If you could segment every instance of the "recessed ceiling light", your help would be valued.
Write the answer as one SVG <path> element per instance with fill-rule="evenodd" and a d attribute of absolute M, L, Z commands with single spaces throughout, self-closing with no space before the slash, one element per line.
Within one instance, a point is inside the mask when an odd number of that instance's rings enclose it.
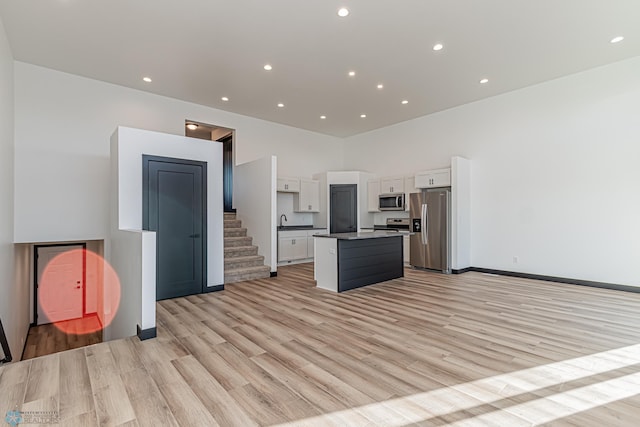
<path fill-rule="evenodd" d="M 404 105 L 408 104 L 408 100 L 403 100 L 401 103 Z"/>
<path fill-rule="evenodd" d="M 366 114 L 361 114 L 360 117 L 362 118 L 366 118 Z"/>
<path fill-rule="evenodd" d="M 610 40 L 610 43 L 616 43 L 620 42 L 625 39 L 624 38 L 623 36 L 618 36 Z"/>
<path fill-rule="evenodd" d="M 321 115 L 320 118 L 320 119 L 325 120 L 326 118 L 326 116 L 325 115 Z"/>
<path fill-rule="evenodd" d="M 479 84 L 484 84 L 488 83 L 489 80 L 486 78 L 481 79 L 479 82 L 481 83 Z"/>
<path fill-rule="evenodd" d="M 272 69 L 272 66 L 269 64 L 264 65 L 264 70 L 269 71 L 273 70 Z"/>
<path fill-rule="evenodd" d="M 152 79 L 149 77 L 143 77 L 143 81 L 148 83 L 152 82 Z"/>
<path fill-rule="evenodd" d="M 377 87 L 377 89 L 383 89 L 384 85 L 383 87 L 383 84 L 378 84 Z"/>
<path fill-rule="evenodd" d="M 229 98 L 225 96 L 224 96 L 220 99 L 225 102 L 229 101 Z"/>
<path fill-rule="evenodd" d="M 355 71 L 349 71 L 348 75 L 352 77 L 355 76 Z"/>
<path fill-rule="evenodd" d="M 189 129 L 192 130 L 196 130 L 199 126 L 197 124 L 193 123 L 189 123 L 185 126 Z"/>
<path fill-rule="evenodd" d="M 279 103 L 276 105 L 280 108 L 283 108 L 284 106 L 284 104 L 283 103 Z"/>
<path fill-rule="evenodd" d="M 433 48 L 434 51 L 439 51 L 443 49 L 443 45 L 440 43 L 438 43 L 434 45 Z"/>
<path fill-rule="evenodd" d="M 337 13 L 339 17 L 345 17 L 349 15 L 350 11 L 346 8 L 340 8 Z"/>

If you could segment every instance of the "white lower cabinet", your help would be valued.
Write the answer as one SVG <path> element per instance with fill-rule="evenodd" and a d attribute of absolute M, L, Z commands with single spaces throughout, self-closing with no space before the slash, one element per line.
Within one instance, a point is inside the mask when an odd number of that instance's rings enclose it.
<path fill-rule="evenodd" d="M 301 231 L 283 231 L 279 232 L 278 241 L 278 261 L 288 261 L 307 258 L 307 232 L 303 230 Z"/>
<path fill-rule="evenodd" d="M 311 230 L 304 230 L 282 231 L 278 231 L 278 262 L 284 262 L 311 259 L 314 255 L 314 239 L 313 235 L 318 234 L 324 234 L 328 231 L 325 229 L 315 229 Z"/>
<path fill-rule="evenodd" d="M 410 246 L 410 237 L 409 235 L 405 235 L 404 237 L 403 235 L 403 255 L 405 265 L 410 263 L 410 252 L 409 254 Z"/>

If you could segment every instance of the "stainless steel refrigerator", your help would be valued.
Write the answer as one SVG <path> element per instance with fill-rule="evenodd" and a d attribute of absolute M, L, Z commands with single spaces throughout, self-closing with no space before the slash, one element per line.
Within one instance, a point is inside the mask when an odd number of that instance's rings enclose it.
<path fill-rule="evenodd" d="M 451 273 L 451 243 L 450 218 L 451 192 L 447 189 L 439 189 L 435 190 L 424 190 L 420 193 L 410 193 L 410 226 L 413 233 L 410 237 L 410 264 L 416 267 L 437 270 L 447 273 Z"/>

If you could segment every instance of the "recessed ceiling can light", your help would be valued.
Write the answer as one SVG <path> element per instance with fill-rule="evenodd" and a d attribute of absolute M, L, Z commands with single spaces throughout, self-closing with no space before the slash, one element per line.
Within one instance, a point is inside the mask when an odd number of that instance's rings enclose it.
<path fill-rule="evenodd" d="M 362 118 L 366 118 L 367 117 L 366 114 L 361 114 L 360 117 Z"/>
<path fill-rule="evenodd" d="M 479 84 L 484 84 L 488 83 L 489 80 L 486 78 L 481 79 L 479 82 L 481 83 Z"/>
<path fill-rule="evenodd" d="M 276 105 L 280 108 L 283 108 L 284 106 L 284 104 L 283 103 L 279 103 Z"/>
<path fill-rule="evenodd" d="M 220 99 L 225 102 L 229 101 L 229 98 L 225 96 L 224 96 Z"/>
<path fill-rule="evenodd" d="M 344 8 L 340 8 L 337 13 L 339 17 L 345 17 L 349 15 L 350 11 L 346 8 L 342 7 Z"/>
<path fill-rule="evenodd" d="M 625 39 L 624 38 L 623 36 L 618 36 L 610 40 L 610 43 L 618 43 Z"/>
<path fill-rule="evenodd" d="M 383 84 L 378 84 L 377 87 L 377 89 L 383 89 L 384 85 L 383 87 Z"/>
<path fill-rule="evenodd" d="M 349 71 L 348 75 L 351 77 L 355 76 L 356 72 L 355 74 L 355 71 Z"/>
<path fill-rule="evenodd" d="M 143 77 L 143 81 L 148 83 L 152 82 L 152 79 L 149 77 Z"/>
<path fill-rule="evenodd" d="M 264 65 L 264 70 L 269 71 L 273 70 L 272 69 L 272 66 L 269 64 Z"/>
<path fill-rule="evenodd" d="M 191 130 L 195 130 L 198 129 L 199 126 L 197 124 L 193 123 L 188 123 L 186 126 L 187 128 Z"/>
<path fill-rule="evenodd" d="M 433 48 L 434 51 L 438 51 L 442 50 L 444 46 L 442 45 L 444 44 L 438 43 L 434 45 Z"/>
<path fill-rule="evenodd" d="M 403 100 L 401 103 L 404 105 L 408 104 L 409 101 L 407 100 Z"/>
<path fill-rule="evenodd" d="M 320 119 L 325 120 L 326 118 L 326 116 L 325 115 L 321 115 L 320 118 Z"/>

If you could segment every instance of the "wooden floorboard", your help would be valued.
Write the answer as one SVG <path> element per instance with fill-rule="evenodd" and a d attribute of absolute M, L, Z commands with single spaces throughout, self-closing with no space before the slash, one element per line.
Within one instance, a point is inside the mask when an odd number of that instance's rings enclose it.
<path fill-rule="evenodd" d="M 442 426 L 446 425 L 467 426 L 637 426 L 640 418 L 640 294 L 477 273 L 450 276 L 406 268 L 405 277 L 339 294 L 315 288 L 312 263 L 280 267 L 277 277 L 226 285 L 225 291 L 162 301 L 157 304 L 158 338 L 141 342 L 135 337 L 73 349 L 82 343 L 78 336 L 64 337 L 49 329 L 32 330 L 25 351 L 26 360 L 0 367 L 0 416 L 11 410 L 56 412 L 62 425 L 167 426 Z"/>

